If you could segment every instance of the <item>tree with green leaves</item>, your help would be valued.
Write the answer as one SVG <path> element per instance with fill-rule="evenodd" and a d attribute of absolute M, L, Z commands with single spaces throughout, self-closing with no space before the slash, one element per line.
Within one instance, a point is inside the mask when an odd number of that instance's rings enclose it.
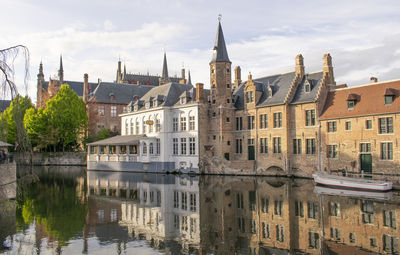
<path fill-rule="evenodd" d="M 33 106 L 29 97 L 27 96 L 23 97 L 18 94 L 13 100 L 10 105 L 1 115 L 1 122 L 3 125 L 1 129 L 1 139 L 4 139 L 7 143 L 14 144 L 20 144 L 18 137 L 17 122 L 18 124 L 19 113 L 23 117 L 28 109 L 33 109 Z M 18 149 L 22 147 L 17 147 Z"/>
<path fill-rule="evenodd" d="M 83 100 L 77 96 L 75 92 L 71 90 L 68 84 L 63 84 L 60 88 L 57 94 L 46 103 L 46 109 L 39 108 L 37 111 L 33 110 L 28 111 L 24 120 L 27 131 L 35 146 L 39 149 L 51 148 L 55 151 L 60 150 L 70 150 L 78 146 L 84 136 L 88 121 L 85 104 Z"/>

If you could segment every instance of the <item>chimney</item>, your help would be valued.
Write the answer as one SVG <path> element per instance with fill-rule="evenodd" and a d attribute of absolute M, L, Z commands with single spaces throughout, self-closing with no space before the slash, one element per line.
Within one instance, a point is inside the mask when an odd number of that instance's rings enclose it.
<path fill-rule="evenodd" d="M 371 83 L 377 83 L 378 82 L 378 78 L 376 77 L 371 77 L 370 80 Z"/>
<path fill-rule="evenodd" d="M 86 72 L 84 75 L 83 91 L 83 99 L 86 104 L 88 97 L 88 86 L 89 88 L 88 79 L 88 75 Z"/>
<path fill-rule="evenodd" d="M 323 70 L 325 77 L 326 75 L 326 80 L 328 85 L 335 85 L 336 83 L 334 79 L 333 68 L 332 63 L 332 59 L 329 53 L 328 53 L 323 56 Z"/>
<path fill-rule="evenodd" d="M 241 79 L 241 70 L 240 66 L 236 66 L 234 69 L 235 80 L 234 81 L 235 85 L 237 85 L 237 86 L 242 82 Z"/>
<path fill-rule="evenodd" d="M 204 102 L 204 88 L 203 90 L 204 84 L 202 83 L 196 83 L 196 102 Z"/>
<path fill-rule="evenodd" d="M 301 77 L 305 76 L 304 75 L 305 70 L 304 69 L 304 59 L 302 55 L 300 54 L 298 54 L 295 59 L 295 66 L 296 64 L 295 69 L 296 75 L 300 76 Z"/>

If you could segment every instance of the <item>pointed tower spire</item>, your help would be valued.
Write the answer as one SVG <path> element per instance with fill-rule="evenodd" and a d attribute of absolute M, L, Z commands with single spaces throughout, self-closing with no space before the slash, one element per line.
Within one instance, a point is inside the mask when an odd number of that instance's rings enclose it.
<path fill-rule="evenodd" d="M 64 73 L 63 66 L 62 55 L 60 55 L 60 65 L 58 73 L 59 79 L 61 83 L 64 79 Z"/>
<path fill-rule="evenodd" d="M 186 84 L 192 85 L 191 78 L 190 69 L 188 72 L 188 83 Z"/>
<path fill-rule="evenodd" d="M 227 62 L 231 63 L 229 59 L 225 43 L 224 37 L 220 20 L 220 17 L 217 31 L 216 38 L 213 50 L 213 56 L 211 62 L 211 63 L 216 62 Z"/>
<path fill-rule="evenodd" d="M 126 73 L 127 75 L 126 70 L 126 66 L 124 62 L 124 68 L 122 80 L 125 81 L 126 81 Z"/>
<path fill-rule="evenodd" d="M 166 56 L 166 52 L 164 52 L 163 68 L 162 73 L 162 79 L 164 79 L 164 81 L 167 81 L 169 77 L 168 74 L 167 60 Z"/>
<path fill-rule="evenodd" d="M 40 75 L 44 77 L 43 69 L 43 65 L 41 60 L 39 67 L 39 72 L 38 77 Z"/>

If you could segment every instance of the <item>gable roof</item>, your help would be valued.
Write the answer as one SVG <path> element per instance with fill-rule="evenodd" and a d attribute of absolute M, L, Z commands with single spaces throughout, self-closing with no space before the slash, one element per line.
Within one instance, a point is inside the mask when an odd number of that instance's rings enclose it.
<path fill-rule="evenodd" d="M 57 86 L 59 86 L 63 84 L 68 84 L 73 91 L 80 97 L 84 96 L 83 95 L 83 82 L 75 81 L 70 81 L 64 80 L 61 84 L 60 81 L 53 80 L 53 82 L 56 82 Z M 89 89 L 88 93 L 89 93 L 93 92 L 96 88 L 98 84 L 96 83 L 89 83 Z M 42 88 L 46 90 L 48 89 L 49 82 L 47 81 L 46 81 L 42 83 Z"/>
<path fill-rule="evenodd" d="M 294 96 L 291 102 L 291 104 L 295 104 L 306 103 L 315 102 L 317 99 L 317 95 L 319 90 L 322 83 L 323 72 L 321 71 L 322 72 L 318 72 L 305 75 L 302 81 L 298 86 Z M 310 84 L 310 92 L 306 92 L 305 90 L 305 86 L 307 82 Z"/>
<path fill-rule="evenodd" d="M 163 95 L 164 99 L 162 103 L 163 106 L 172 106 L 176 104 L 179 100 L 179 98 L 182 94 L 184 92 L 188 91 L 194 87 L 192 85 L 175 83 L 176 82 L 172 82 L 156 87 L 155 87 L 146 93 L 141 99 L 145 102 L 150 101 L 148 100 L 152 98 L 156 98 Z"/>
<path fill-rule="evenodd" d="M 132 74 L 128 73 L 127 75 L 126 73 L 124 80 L 128 82 L 126 83 L 133 84 L 137 84 L 138 80 L 142 85 L 146 85 L 148 83 L 152 86 L 158 86 L 159 84 L 159 78 L 162 78 L 159 76 L 150 75 L 136 74 Z M 172 82 L 180 82 L 178 81 L 182 78 L 176 77 L 169 77 L 168 79 Z"/>
<path fill-rule="evenodd" d="M 155 87 L 153 86 L 140 85 L 135 85 L 119 83 L 101 82 L 96 88 L 91 97 L 97 102 L 104 103 L 123 104 L 127 104 L 132 100 L 134 96 L 138 96 L 140 98 L 150 90 Z M 115 99 L 111 99 L 111 95 L 113 95 Z"/>
<path fill-rule="evenodd" d="M 320 119 L 344 118 L 369 115 L 374 114 L 382 114 L 396 112 L 400 112 L 400 97 L 395 96 L 391 105 L 385 105 L 384 98 L 386 90 L 389 88 L 393 91 L 400 91 L 400 80 L 386 82 L 374 83 L 361 86 L 344 88 L 329 92 Z M 350 94 L 355 95 L 357 99 L 353 109 L 348 109 L 347 101 Z"/>

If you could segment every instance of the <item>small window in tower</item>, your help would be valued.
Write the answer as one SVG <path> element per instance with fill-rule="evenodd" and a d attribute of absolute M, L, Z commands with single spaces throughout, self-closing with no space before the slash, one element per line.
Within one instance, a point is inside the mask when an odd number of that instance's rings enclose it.
<path fill-rule="evenodd" d="M 212 117 L 216 117 L 216 113 L 214 111 L 212 115 L 214 116 Z"/>
<path fill-rule="evenodd" d="M 230 88 L 230 84 L 225 85 L 228 87 L 226 88 Z"/>
<path fill-rule="evenodd" d="M 230 118 L 228 116 L 226 119 L 226 122 L 230 123 L 228 122 L 230 122 Z"/>
<path fill-rule="evenodd" d="M 230 103 L 230 99 L 227 99 L 227 103 L 229 104 Z"/>
<path fill-rule="evenodd" d="M 231 72 L 230 71 L 229 67 L 228 69 L 227 67 L 227 73 Z"/>
<path fill-rule="evenodd" d="M 217 87 L 216 86 L 214 83 L 212 86 L 213 89 Z"/>
<path fill-rule="evenodd" d="M 215 104 L 216 102 L 215 98 L 214 100 L 213 98 L 212 103 Z"/>

